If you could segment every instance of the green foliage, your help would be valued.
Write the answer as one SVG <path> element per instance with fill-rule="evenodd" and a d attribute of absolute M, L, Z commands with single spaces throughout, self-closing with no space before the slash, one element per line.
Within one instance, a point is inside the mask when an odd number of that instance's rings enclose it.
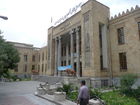
<path fill-rule="evenodd" d="M 61 91 L 66 92 L 66 95 L 72 91 L 73 89 L 73 88 L 72 84 L 63 84 L 63 86 L 64 87 L 60 88 L 61 87 L 57 88 L 57 91 Z"/>
<path fill-rule="evenodd" d="M 126 96 L 119 93 L 119 91 L 113 91 L 111 92 L 107 92 L 102 94 L 101 99 L 103 99 L 106 103 L 108 105 L 140 105 L 140 104 L 135 98 Z"/>
<path fill-rule="evenodd" d="M 127 75 L 123 75 L 121 78 L 121 82 L 120 80 L 121 84 L 121 88 L 126 89 L 130 89 L 137 79 L 137 76 L 132 74 L 125 74 Z"/>
<path fill-rule="evenodd" d="M 11 75 L 11 79 L 13 79 L 13 81 L 19 80 L 19 81 L 23 80 L 16 75 L 13 75 L 12 77 Z"/>
<path fill-rule="evenodd" d="M 137 79 L 137 76 L 132 74 L 125 74 L 127 75 L 123 75 L 121 78 L 121 82 L 120 80 L 121 84 L 121 88 L 120 89 L 121 93 L 126 95 L 131 96 L 133 97 L 134 93 L 134 90 L 131 88 L 133 84 L 134 84 Z"/>
<path fill-rule="evenodd" d="M 95 97 L 101 98 L 102 93 L 101 93 L 99 89 L 96 89 L 90 88 L 90 98 L 97 98 Z"/>
<path fill-rule="evenodd" d="M 67 99 L 68 99 L 75 102 L 77 101 L 78 93 L 78 91 L 74 91 L 72 92 L 67 95 Z"/>
<path fill-rule="evenodd" d="M 4 40 L 2 36 L 0 36 L 0 77 L 4 76 L 2 77 L 8 77 L 9 75 L 8 69 L 9 70 L 10 69 L 14 69 L 17 65 L 18 61 L 19 63 L 20 57 L 19 59 L 19 54 L 16 48 L 14 48 L 14 46 Z"/>

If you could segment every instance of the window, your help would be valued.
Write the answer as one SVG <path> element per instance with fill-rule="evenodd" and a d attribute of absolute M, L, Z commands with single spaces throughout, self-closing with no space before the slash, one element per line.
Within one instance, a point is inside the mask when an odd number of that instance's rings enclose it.
<path fill-rule="evenodd" d="M 15 69 L 15 72 L 18 72 L 18 64 Z"/>
<path fill-rule="evenodd" d="M 125 43 L 124 36 L 124 28 L 122 27 L 117 29 L 118 35 L 118 44 L 124 44 Z"/>
<path fill-rule="evenodd" d="M 40 61 L 40 53 L 39 55 L 39 63 Z"/>
<path fill-rule="evenodd" d="M 38 65 L 38 71 L 40 71 L 40 65 Z"/>
<path fill-rule="evenodd" d="M 71 65 L 71 61 L 69 59 L 68 64 Z"/>
<path fill-rule="evenodd" d="M 35 70 L 35 65 L 32 65 L 32 70 Z"/>
<path fill-rule="evenodd" d="M 100 69 L 103 70 L 104 69 L 103 66 L 103 57 L 104 56 L 100 55 Z"/>
<path fill-rule="evenodd" d="M 102 49 L 102 26 L 103 25 L 99 24 L 99 39 L 100 49 Z"/>
<path fill-rule="evenodd" d="M 24 61 L 27 62 L 28 56 L 26 55 L 24 55 Z"/>
<path fill-rule="evenodd" d="M 45 73 L 47 70 L 47 64 L 45 64 Z"/>
<path fill-rule="evenodd" d="M 121 71 L 126 71 L 127 69 L 127 62 L 126 53 L 124 51 L 123 53 L 119 53 L 119 56 L 120 68 Z"/>
<path fill-rule="evenodd" d="M 32 56 L 32 61 L 35 62 L 35 55 Z"/>
<path fill-rule="evenodd" d="M 101 80 L 101 87 L 107 87 L 108 85 L 108 80 Z"/>
<path fill-rule="evenodd" d="M 25 64 L 24 67 L 24 72 L 27 72 L 27 64 Z"/>
<path fill-rule="evenodd" d="M 42 61 L 44 61 L 44 53 L 42 53 Z"/>
<path fill-rule="evenodd" d="M 140 22 L 138 22 L 138 26 L 139 36 L 140 39 Z"/>
<path fill-rule="evenodd" d="M 44 70 L 44 64 L 42 64 L 42 73 Z"/>

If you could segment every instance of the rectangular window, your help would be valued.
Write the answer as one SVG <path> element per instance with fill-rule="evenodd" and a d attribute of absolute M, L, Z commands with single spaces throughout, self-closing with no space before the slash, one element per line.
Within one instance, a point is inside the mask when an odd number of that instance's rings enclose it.
<path fill-rule="evenodd" d="M 121 71 L 126 71 L 127 69 L 127 62 L 126 53 L 124 51 L 123 53 L 119 53 L 119 56 L 120 68 Z"/>
<path fill-rule="evenodd" d="M 122 27 L 117 29 L 118 35 L 118 44 L 124 44 L 125 43 L 124 34 L 124 28 Z"/>
<path fill-rule="evenodd" d="M 32 61 L 35 62 L 35 55 L 32 56 Z"/>
<path fill-rule="evenodd" d="M 102 49 L 102 26 L 103 25 L 99 24 L 99 39 L 100 49 Z"/>
<path fill-rule="evenodd" d="M 24 61 L 27 62 L 28 58 L 28 56 L 26 55 L 24 55 Z"/>
<path fill-rule="evenodd" d="M 18 64 L 15 69 L 15 72 L 18 72 Z"/>
<path fill-rule="evenodd" d="M 24 72 L 27 72 L 27 64 L 25 64 L 24 67 Z"/>
<path fill-rule="evenodd" d="M 138 22 L 138 26 L 139 36 L 140 39 L 140 22 Z"/>
<path fill-rule="evenodd" d="M 32 65 L 32 70 L 35 70 L 35 65 Z"/>
<path fill-rule="evenodd" d="M 108 85 L 108 80 L 101 80 L 101 87 L 107 87 Z"/>
<path fill-rule="evenodd" d="M 103 70 L 104 69 L 103 66 L 103 57 L 104 56 L 100 55 L 100 69 Z"/>
<path fill-rule="evenodd" d="M 40 61 L 40 53 L 39 55 L 39 63 Z"/>
<path fill-rule="evenodd" d="M 47 64 L 45 64 L 45 73 L 47 70 Z"/>
<path fill-rule="evenodd" d="M 42 53 L 42 61 L 44 61 L 44 53 Z"/>
<path fill-rule="evenodd" d="M 40 65 L 38 65 L 38 73 L 40 70 Z"/>
<path fill-rule="evenodd" d="M 44 64 L 42 64 L 42 73 L 44 70 Z"/>

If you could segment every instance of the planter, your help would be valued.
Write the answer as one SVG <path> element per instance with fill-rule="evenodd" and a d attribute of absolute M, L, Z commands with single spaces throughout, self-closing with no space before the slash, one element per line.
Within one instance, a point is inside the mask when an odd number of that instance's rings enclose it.
<path fill-rule="evenodd" d="M 37 93 L 40 95 L 45 95 L 46 93 L 46 91 L 42 88 L 38 87 L 37 89 Z"/>
<path fill-rule="evenodd" d="M 66 93 L 64 92 L 54 92 L 54 100 L 59 101 L 65 101 L 66 97 Z"/>
<path fill-rule="evenodd" d="M 89 101 L 89 105 L 101 105 L 99 100 L 98 99 L 96 100 L 92 99 L 90 100 Z"/>

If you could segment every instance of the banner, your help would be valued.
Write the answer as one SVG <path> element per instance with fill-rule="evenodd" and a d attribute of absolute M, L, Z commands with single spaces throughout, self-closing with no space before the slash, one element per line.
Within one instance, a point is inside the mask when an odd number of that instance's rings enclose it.
<path fill-rule="evenodd" d="M 72 66 L 70 65 L 66 66 L 60 66 L 58 67 L 58 71 L 63 71 L 67 69 L 72 69 Z"/>

